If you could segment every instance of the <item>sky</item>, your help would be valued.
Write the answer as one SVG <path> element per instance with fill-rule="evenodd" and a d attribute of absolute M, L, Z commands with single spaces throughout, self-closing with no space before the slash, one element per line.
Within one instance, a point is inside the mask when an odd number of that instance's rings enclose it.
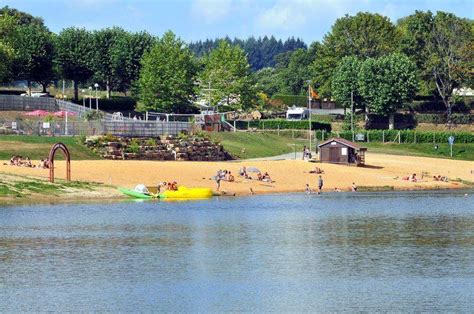
<path fill-rule="evenodd" d="M 61 29 L 72 26 L 94 30 L 114 26 L 119 26 L 130 31 L 138 31 L 145 30 L 158 37 L 169 29 L 187 42 L 227 36 L 245 39 L 251 36 L 257 37 L 266 35 L 284 39 L 292 36 L 301 38 L 308 44 L 314 41 L 320 41 L 327 32 L 329 32 L 336 19 L 346 14 L 353 15 L 360 11 L 379 13 L 388 17 L 395 23 L 399 18 L 411 14 L 416 10 L 447 11 L 462 17 L 474 19 L 474 0 L 327 0 L 206 0 L 162 0 L 0 0 L 0 6 L 9 6 L 43 18 L 47 27 L 52 31 L 58 33 Z"/>

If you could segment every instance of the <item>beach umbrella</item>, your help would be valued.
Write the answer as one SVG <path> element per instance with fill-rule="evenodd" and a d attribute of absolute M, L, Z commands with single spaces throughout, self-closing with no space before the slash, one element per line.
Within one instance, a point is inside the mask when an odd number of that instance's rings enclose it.
<path fill-rule="evenodd" d="M 252 172 L 256 173 L 261 172 L 258 168 L 254 167 L 249 167 L 245 170 L 248 172 Z"/>
<path fill-rule="evenodd" d="M 42 110 L 34 110 L 36 111 L 31 111 L 24 114 L 26 116 L 35 116 L 37 117 L 46 116 L 50 114 L 49 112 Z"/>
<path fill-rule="evenodd" d="M 63 118 L 67 115 L 70 116 L 75 116 L 78 114 L 74 112 L 64 111 L 56 111 L 58 112 L 54 112 L 54 116 L 58 117 Z"/>

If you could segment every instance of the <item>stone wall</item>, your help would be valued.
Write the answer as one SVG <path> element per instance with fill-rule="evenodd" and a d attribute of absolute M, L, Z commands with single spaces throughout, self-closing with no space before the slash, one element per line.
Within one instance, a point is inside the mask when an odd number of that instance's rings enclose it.
<path fill-rule="evenodd" d="M 190 161 L 220 161 L 232 159 L 229 153 L 226 152 L 220 144 L 216 144 L 205 138 L 194 136 L 189 136 L 185 138 L 178 138 L 170 136 L 163 139 L 157 138 L 133 138 L 105 136 L 103 137 L 92 137 L 86 139 L 85 145 L 102 157 L 108 159 L 133 160 L 167 160 Z"/>

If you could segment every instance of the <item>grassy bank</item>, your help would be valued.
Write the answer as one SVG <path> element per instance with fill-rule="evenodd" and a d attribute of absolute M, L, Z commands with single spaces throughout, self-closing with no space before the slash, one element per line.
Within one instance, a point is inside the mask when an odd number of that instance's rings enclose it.
<path fill-rule="evenodd" d="M 450 158 L 450 149 L 449 144 L 438 144 L 438 149 L 436 150 L 433 144 L 426 143 L 420 144 L 407 144 L 385 143 L 380 143 L 374 142 L 372 143 L 361 143 L 360 145 L 368 148 L 369 152 L 373 152 L 396 155 L 417 156 L 440 158 Z M 474 160 L 474 144 L 454 144 L 453 149 L 453 155 L 452 159 L 465 160 Z"/>
<path fill-rule="evenodd" d="M 73 160 L 96 159 L 100 158 L 87 148 L 80 144 L 79 145 L 76 137 L 54 137 L 36 136 L 14 135 L 0 135 L 0 160 L 6 160 L 10 159 L 12 155 L 16 155 L 27 156 L 35 160 L 46 158 L 48 156 L 51 146 L 56 143 L 61 142 L 65 144 L 69 150 Z M 56 155 L 58 160 L 63 159 L 63 154 L 59 153 Z"/>
<path fill-rule="evenodd" d="M 275 133 L 261 133 L 225 132 L 223 133 L 210 133 L 212 138 L 222 143 L 225 149 L 229 151 L 234 156 L 241 159 L 265 157 L 274 156 L 293 152 L 294 148 L 293 144 L 296 144 L 296 151 L 301 151 L 304 145 L 308 145 L 308 140 L 301 138 L 293 139 L 290 132 L 279 136 Z M 381 153 L 395 155 L 420 156 L 439 158 L 450 158 L 450 148 L 448 144 L 440 144 L 437 151 L 432 143 L 415 144 L 382 143 L 374 142 L 371 143 L 360 143 L 360 145 L 368 148 L 370 152 Z M 453 146 L 453 159 L 464 160 L 474 160 L 474 144 L 464 144 L 458 143 Z"/>
<path fill-rule="evenodd" d="M 279 136 L 275 133 L 262 133 L 240 132 L 222 132 L 218 133 L 209 133 L 212 139 L 223 144 L 224 148 L 234 156 L 234 157 L 242 159 L 266 157 L 279 155 L 296 151 L 301 151 L 304 145 L 308 145 L 308 141 L 299 138 L 293 139 L 289 136 Z"/>
<path fill-rule="evenodd" d="M 0 173 L 0 203 L 5 200 L 10 199 L 35 199 L 58 198 L 65 198 L 98 197 L 102 195 L 109 195 L 104 192 L 110 193 L 109 190 L 115 190 L 110 187 L 95 183 L 72 181 L 68 182 L 60 179 L 57 179 L 55 183 L 51 183 L 45 178 L 36 177 L 13 174 L 5 173 Z"/>

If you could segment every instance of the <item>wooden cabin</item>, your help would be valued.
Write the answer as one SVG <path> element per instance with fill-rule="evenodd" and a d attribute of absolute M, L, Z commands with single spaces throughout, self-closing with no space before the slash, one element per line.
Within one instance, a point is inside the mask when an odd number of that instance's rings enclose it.
<path fill-rule="evenodd" d="M 331 138 L 324 142 L 319 145 L 318 146 L 320 154 L 320 161 L 329 163 L 352 164 L 359 166 L 363 166 L 365 163 L 365 153 L 368 149 L 360 147 L 356 144 L 350 141 L 340 138 Z"/>

